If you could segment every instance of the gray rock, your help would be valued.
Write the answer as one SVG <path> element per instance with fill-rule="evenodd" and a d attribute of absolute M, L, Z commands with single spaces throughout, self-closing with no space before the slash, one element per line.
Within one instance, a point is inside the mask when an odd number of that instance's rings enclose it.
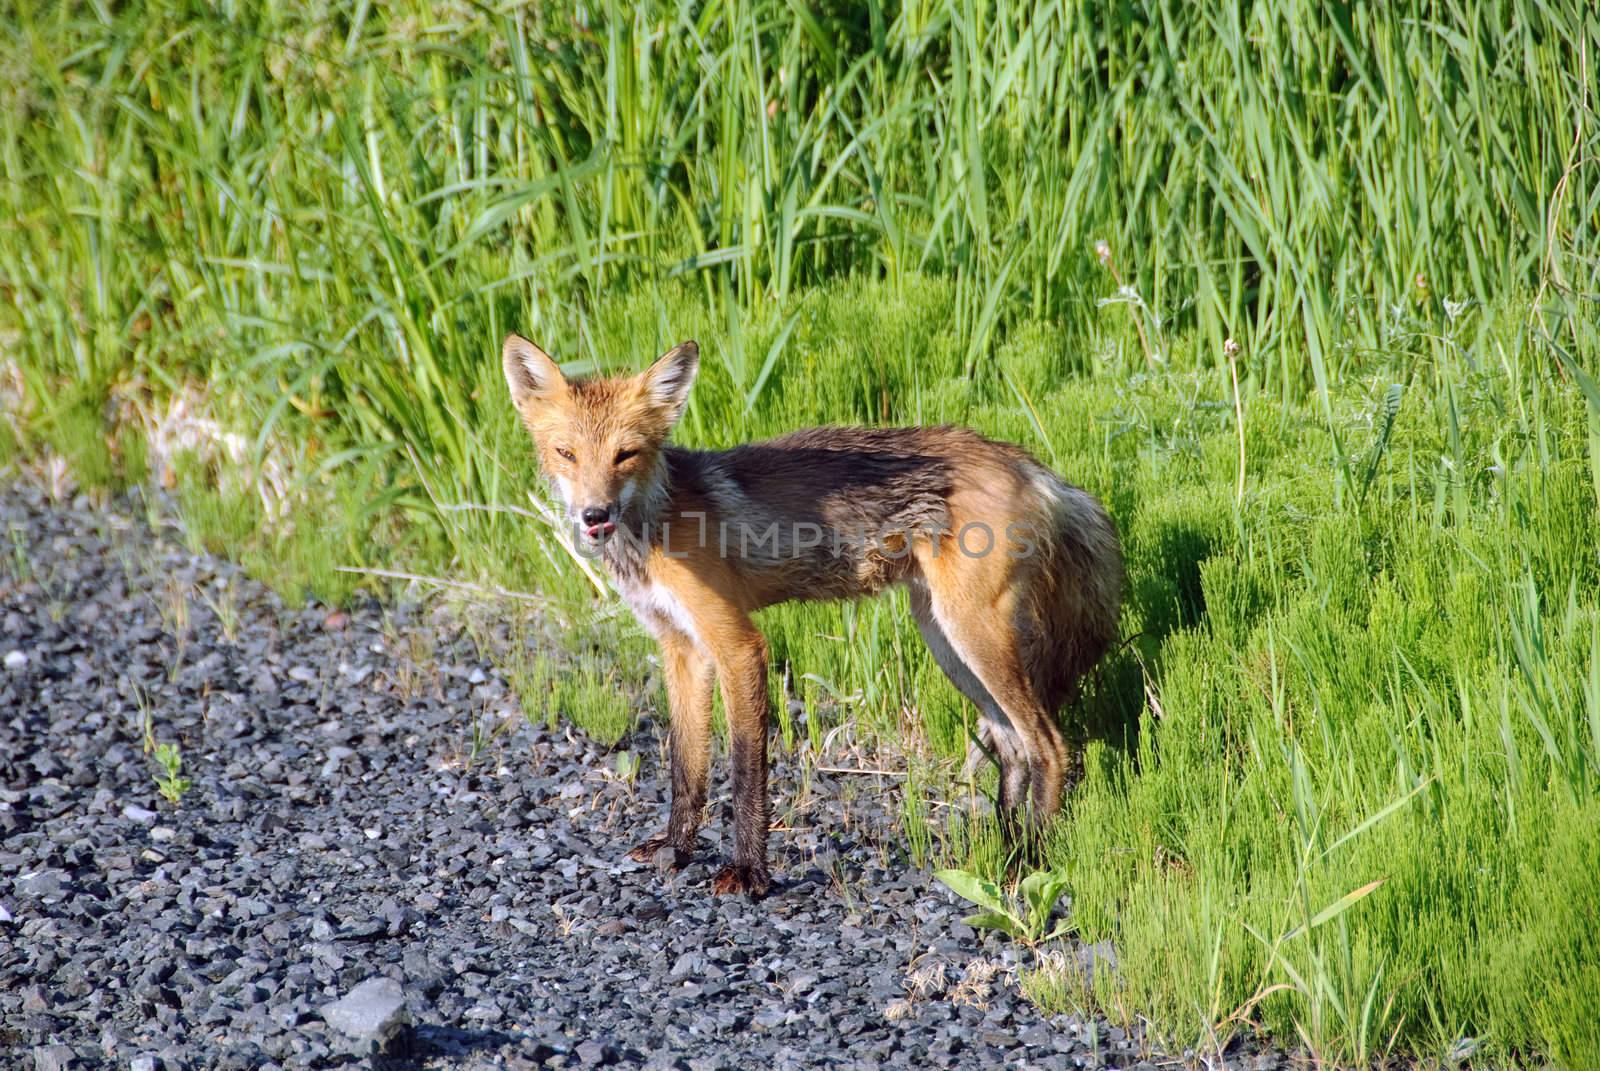
<path fill-rule="evenodd" d="M 405 996 L 401 985 L 391 978 L 380 976 L 367 979 L 340 999 L 323 1007 L 322 1014 L 325 1021 L 363 1049 L 387 1050 L 395 1045 L 406 1032 L 411 1020 L 405 1005 Z"/>
<path fill-rule="evenodd" d="M 335 745 L 327 749 L 325 761 L 320 771 L 320 776 L 325 779 L 334 777 L 343 762 L 357 754 L 352 748 L 342 745 Z"/>
<path fill-rule="evenodd" d="M 1019 1033 L 1019 1040 L 1027 1046 L 1050 1049 L 1055 1047 L 1055 1035 L 1047 1024 L 1041 1022 L 1030 1025 Z"/>
<path fill-rule="evenodd" d="M 67 1071 L 75 1063 L 75 1054 L 69 1046 L 59 1044 L 37 1046 L 32 1050 L 34 1071 Z"/>
<path fill-rule="evenodd" d="M 590 1039 L 579 1044 L 573 1052 L 582 1066 L 600 1066 L 614 1062 L 615 1054 L 611 1046 L 601 1041 Z"/>
<path fill-rule="evenodd" d="M 19 897 L 37 899 L 49 899 L 61 896 L 65 889 L 65 875 L 59 870 L 48 869 L 20 874 L 13 883 L 14 891 Z"/>
<path fill-rule="evenodd" d="M 673 979 L 680 979 L 696 977 L 706 969 L 706 956 L 697 950 L 684 953 L 677 958 L 671 970 L 670 975 Z"/>

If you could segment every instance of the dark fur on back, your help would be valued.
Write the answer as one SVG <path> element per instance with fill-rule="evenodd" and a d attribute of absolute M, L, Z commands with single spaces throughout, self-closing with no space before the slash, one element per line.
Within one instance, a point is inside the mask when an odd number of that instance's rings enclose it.
<path fill-rule="evenodd" d="M 628 521 L 645 539 L 608 548 L 608 562 L 625 574 L 646 547 L 666 544 L 675 552 L 706 545 L 747 564 L 756 583 L 785 598 L 832 599 L 870 594 L 905 578 L 912 564 L 905 541 L 914 534 L 939 531 L 949 527 L 948 501 L 955 481 L 956 448 L 966 439 L 987 442 L 960 428 L 821 428 L 802 430 L 766 441 L 714 452 L 665 447 L 660 491 L 648 501 L 691 501 L 704 507 L 704 530 L 664 527 L 645 505 Z"/>
<path fill-rule="evenodd" d="M 952 484 L 950 460 L 897 429 L 847 429 L 819 428 L 715 453 L 668 452 L 670 472 L 713 508 L 745 542 L 728 552 L 741 554 L 754 569 L 783 572 L 791 589 L 816 600 L 872 593 L 902 578 L 911 562 L 903 544 L 903 534 L 941 528 L 948 524 L 947 500 Z M 873 540 L 884 533 L 890 533 L 881 547 Z"/>

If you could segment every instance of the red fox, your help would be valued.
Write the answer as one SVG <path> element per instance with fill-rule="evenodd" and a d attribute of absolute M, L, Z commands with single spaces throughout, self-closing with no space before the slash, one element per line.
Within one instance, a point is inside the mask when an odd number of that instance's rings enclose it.
<path fill-rule="evenodd" d="M 689 450 L 666 443 L 698 371 L 698 347 L 692 340 L 675 346 L 637 376 L 569 381 L 540 347 L 514 333 L 503 344 L 502 361 L 511 397 L 565 506 L 579 550 L 602 559 L 622 596 L 660 645 L 670 708 L 671 805 L 666 830 L 632 850 L 635 859 L 667 858 L 680 867 L 692 855 L 706 800 L 714 680 L 720 685 L 732 740 L 734 857 L 714 880 L 714 891 L 762 896 L 770 889 L 766 852 L 769 829 L 767 648 L 751 613 L 780 601 L 860 597 L 905 583 L 917 625 L 940 668 L 980 712 L 980 734 L 999 765 L 998 809 L 1014 820 L 1026 811 L 1035 826 L 1055 814 L 1080 757 L 1070 753 L 1055 716 L 1116 635 L 1123 579 L 1122 554 L 1114 525 L 1096 498 L 1068 484 L 1022 449 L 959 427 L 816 428 L 722 451 Z"/>

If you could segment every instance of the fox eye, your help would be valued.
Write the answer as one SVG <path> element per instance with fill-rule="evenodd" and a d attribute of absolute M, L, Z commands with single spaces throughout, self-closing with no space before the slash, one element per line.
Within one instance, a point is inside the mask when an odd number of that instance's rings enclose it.
<path fill-rule="evenodd" d="M 616 454 L 613 463 L 619 465 L 636 456 L 638 451 L 634 449 L 620 449 Z"/>
<path fill-rule="evenodd" d="M 575 454 L 570 450 L 558 447 L 554 450 L 560 457 L 569 462 L 576 462 Z"/>

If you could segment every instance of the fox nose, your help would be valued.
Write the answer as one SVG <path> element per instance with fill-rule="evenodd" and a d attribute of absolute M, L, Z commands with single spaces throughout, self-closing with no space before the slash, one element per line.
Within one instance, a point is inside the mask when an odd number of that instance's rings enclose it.
<path fill-rule="evenodd" d="M 596 527 L 606 523 L 610 518 L 609 510 L 604 507 L 591 506 L 584 508 L 581 512 L 580 517 L 585 526 Z"/>

